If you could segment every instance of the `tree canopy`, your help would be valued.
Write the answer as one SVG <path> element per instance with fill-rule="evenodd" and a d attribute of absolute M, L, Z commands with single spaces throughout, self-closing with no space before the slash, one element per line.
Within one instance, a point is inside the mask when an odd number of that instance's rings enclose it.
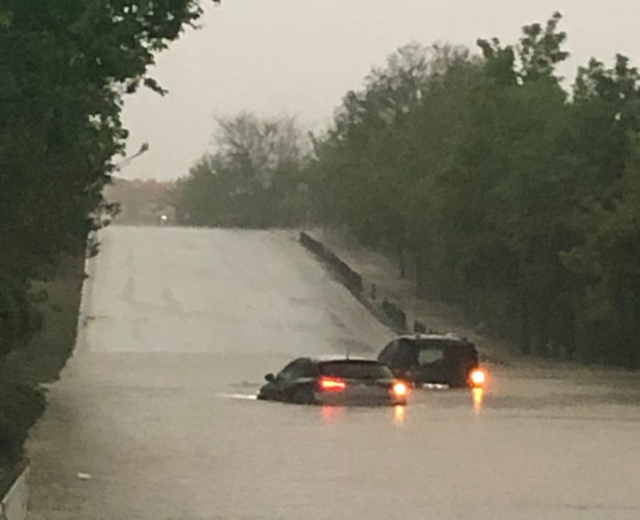
<path fill-rule="evenodd" d="M 300 222 L 309 213 L 309 188 L 305 166 L 306 162 L 306 141 L 293 118 L 285 116 L 279 117 L 259 117 L 249 112 L 242 112 L 234 116 L 218 118 L 214 151 L 204 154 L 178 184 L 178 218 L 180 222 L 190 225 L 245 227 L 258 228 L 272 226 L 287 226 Z"/>

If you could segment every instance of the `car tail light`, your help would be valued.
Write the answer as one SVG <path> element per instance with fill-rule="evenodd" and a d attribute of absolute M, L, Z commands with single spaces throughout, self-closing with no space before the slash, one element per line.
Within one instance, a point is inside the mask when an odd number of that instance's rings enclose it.
<path fill-rule="evenodd" d="M 409 388 L 407 384 L 403 382 L 395 382 L 392 387 L 392 392 L 395 397 L 405 397 L 407 396 L 409 392 Z"/>
<path fill-rule="evenodd" d="M 345 381 L 341 379 L 337 378 L 329 377 L 322 377 L 319 382 L 319 386 L 322 391 L 333 392 L 341 392 L 345 390 L 347 385 Z"/>
<path fill-rule="evenodd" d="M 469 376 L 469 380 L 472 386 L 476 387 L 480 387 L 485 383 L 486 379 L 486 375 L 484 371 L 480 369 L 474 369 Z"/>

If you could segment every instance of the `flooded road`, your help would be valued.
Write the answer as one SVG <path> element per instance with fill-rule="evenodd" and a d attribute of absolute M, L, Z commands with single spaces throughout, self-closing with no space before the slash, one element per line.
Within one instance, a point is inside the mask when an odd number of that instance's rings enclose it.
<path fill-rule="evenodd" d="M 276 371 L 295 355 L 345 352 L 374 355 L 391 335 L 286 233 L 112 227 L 103 234 L 103 253 L 94 261 L 83 305 L 86 318 L 75 357 L 50 394 L 50 408 L 30 441 L 33 491 L 30 520 L 138 520 L 299 519 L 384 518 L 629 520 L 640 518 L 640 391 L 635 373 L 568 368 L 490 367 L 490 381 L 484 394 L 433 389 L 414 393 L 408 408 L 335 409 L 260 402 L 253 399 L 265 373 Z M 92 475 L 88 481 L 77 478 L 78 472 Z"/>

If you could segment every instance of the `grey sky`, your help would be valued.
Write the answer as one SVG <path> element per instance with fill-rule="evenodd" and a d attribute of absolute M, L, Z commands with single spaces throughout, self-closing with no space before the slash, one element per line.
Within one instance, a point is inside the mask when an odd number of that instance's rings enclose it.
<path fill-rule="evenodd" d="M 121 173 L 126 178 L 172 179 L 186 174 L 190 166 L 210 145 L 215 115 L 231 114 L 244 109 L 263 114 L 287 113 L 298 116 L 306 125 L 317 128 L 329 123 L 334 110 L 347 90 L 358 88 L 373 65 L 383 65 L 387 56 L 399 47 L 413 40 L 428 44 L 439 41 L 475 47 L 476 38 L 497 36 L 509 44 L 518 38 L 521 26 L 536 21 L 544 22 L 557 9 L 565 16 L 561 27 L 569 33 L 570 61 L 561 71 L 569 77 L 592 56 L 610 63 L 616 51 L 630 56 L 636 64 L 640 47 L 640 0 L 224 0 L 222 7 L 213 7 L 208 0 L 202 0 L 206 10 L 200 31 L 189 31 L 167 51 L 158 57 L 154 75 L 171 94 L 163 98 L 150 92 L 141 92 L 127 99 L 124 120 L 131 133 L 129 148 L 132 153 L 146 140 L 152 149 Z"/>

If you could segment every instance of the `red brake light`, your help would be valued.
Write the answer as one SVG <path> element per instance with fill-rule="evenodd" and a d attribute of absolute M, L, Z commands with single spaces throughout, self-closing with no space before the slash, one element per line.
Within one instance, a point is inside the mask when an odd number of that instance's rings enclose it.
<path fill-rule="evenodd" d="M 337 378 L 329 377 L 322 377 L 319 382 L 320 389 L 323 391 L 334 392 L 340 392 L 345 390 L 347 385 L 345 381 L 341 379 Z"/>

